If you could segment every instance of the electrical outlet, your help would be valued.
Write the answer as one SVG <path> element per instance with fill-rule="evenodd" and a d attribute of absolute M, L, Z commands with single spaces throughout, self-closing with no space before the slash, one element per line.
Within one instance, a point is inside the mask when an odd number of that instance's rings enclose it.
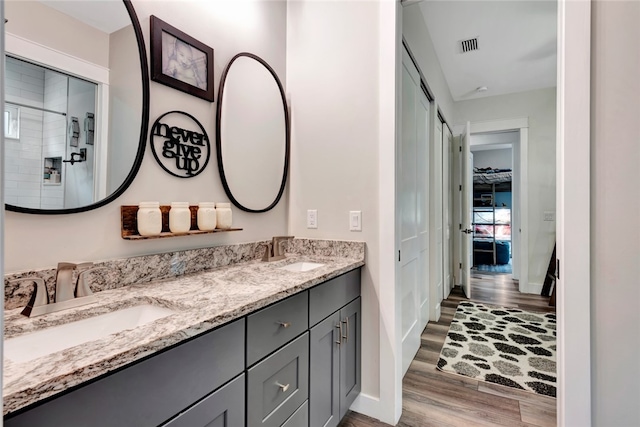
<path fill-rule="evenodd" d="M 362 218 L 361 211 L 350 211 L 349 214 L 349 230 L 352 231 L 362 231 Z"/>
<path fill-rule="evenodd" d="M 307 228 L 310 229 L 317 229 L 318 227 L 317 223 L 318 225 L 317 219 L 318 221 L 317 214 L 317 210 L 308 210 L 307 213 Z"/>
<path fill-rule="evenodd" d="M 544 211 L 543 216 L 543 220 L 546 221 L 555 221 L 555 212 L 551 211 Z"/>

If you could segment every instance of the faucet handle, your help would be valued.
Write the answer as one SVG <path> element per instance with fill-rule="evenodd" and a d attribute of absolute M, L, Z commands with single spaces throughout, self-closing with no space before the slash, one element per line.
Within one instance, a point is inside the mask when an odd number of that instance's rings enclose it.
<path fill-rule="evenodd" d="M 265 247 L 265 253 L 262 259 L 262 261 L 266 262 L 270 261 L 273 255 L 273 247 L 272 243 L 268 243 L 264 245 Z"/>
<path fill-rule="evenodd" d="M 93 267 L 94 263 L 92 262 L 82 262 L 84 263 L 76 264 L 76 269 L 81 272 L 82 272 Z"/>
<path fill-rule="evenodd" d="M 78 264 L 67 262 L 58 262 L 56 272 L 61 271 L 67 269 L 74 269 L 77 265 Z"/>
<path fill-rule="evenodd" d="M 86 279 L 86 274 L 99 270 L 106 270 L 106 267 L 95 267 L 82 270 L 78 275 L 77 280 L 75 292 L 75 298 L 85 297 L 93 294 L 88 283 Z M 79 267 L 85 264 L 93 265 L 93 263 L 85 263 L 79 265 Z"/>
<path fill-rule="evenodd" d="M 273 253 L 274 257 L 284 257 L 284 247 L 285 241 L 289 240 L 294 238 L 294 236 L 274 236 L 272 240 L 273 242 Z"/>
<path fill-rule="evenodd" d="M 57 303 L 72 299 L 73 299 L 73 273 L 78 264 L 67 262 L 60 262 L 57 264 L 56 277 L 55 302 Z"/>
<path fill-rule="evenodd" d="M 20 283 L 26 281 L 32 281 L 34 284 L 32 293 L 29 301 L 21 313 L 22 314 L 28 317 L 30 317 L 32 309 L 35 307 L 47 305 L 50 303 L 49 296 L 45 284 L 44 279 L 37 277 L 25 277 L 23 278 L 15 279 L 8 282 L 9 284 Z"/>

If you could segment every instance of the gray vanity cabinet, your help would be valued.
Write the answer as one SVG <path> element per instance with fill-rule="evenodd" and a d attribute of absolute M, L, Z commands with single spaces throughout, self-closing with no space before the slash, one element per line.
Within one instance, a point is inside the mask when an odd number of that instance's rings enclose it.
<path fill-rule="evenodd" d="M 72 427 L 155 426 L 160 425 L 208 395 L 244 371 L 245 322 L 243 318 L 139 362 L 10 418 L 4 420 L 5 427 Z"/>
<path fill-rule="evenodd" d="M 310 392 L 309 399 L 310 427 L 334 427 L 338 425 L 359 393 L 361 386 L 361 374 L 360 351 L 361 342 L 360 289 L 360 270 L 355 270 L 337 278 L 339 286 L 331 280 L 310 290 L 310 324 L 316 323 L 310 330 Z M 329 313 L 328 317 L 317 323 L 317 319 Z"/>
<path fill-rule="evenodd" d="M 145 359 L 5 419 L 5 427 L 78 427 L 149 426 L 182 427 L 336 427 L 360 392 L 360 269 L 356 269 L 278 302 L 214 330 Z"/>

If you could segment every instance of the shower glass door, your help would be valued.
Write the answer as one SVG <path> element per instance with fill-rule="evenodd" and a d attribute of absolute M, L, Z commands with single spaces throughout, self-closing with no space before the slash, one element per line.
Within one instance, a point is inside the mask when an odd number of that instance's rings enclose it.
<path fill-rule="evenodd" d="M 94 127 L 96 111 L 97 85 L 23 60 L 7 56 L 6 61 L 5 86 L 6 93 L 5 110 L 5 202 L 16 206 L 47 209 L 60 209 L 90 204 L 94 201 L 94 149 L 96 142 L 94 138 Z"/>

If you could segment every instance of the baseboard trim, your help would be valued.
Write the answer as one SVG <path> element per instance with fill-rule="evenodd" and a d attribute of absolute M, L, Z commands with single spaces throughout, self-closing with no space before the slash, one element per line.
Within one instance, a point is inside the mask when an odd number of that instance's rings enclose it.
<path fill-rule="evenodd" d="M 363 393 L 361 393 L 356 399 L 350 408 L 350 410 L 356 412 L 378 420 L 380 419 L 379 411 L 380 405 L 380 401 L 379 397 L 370 396 Z"/>

